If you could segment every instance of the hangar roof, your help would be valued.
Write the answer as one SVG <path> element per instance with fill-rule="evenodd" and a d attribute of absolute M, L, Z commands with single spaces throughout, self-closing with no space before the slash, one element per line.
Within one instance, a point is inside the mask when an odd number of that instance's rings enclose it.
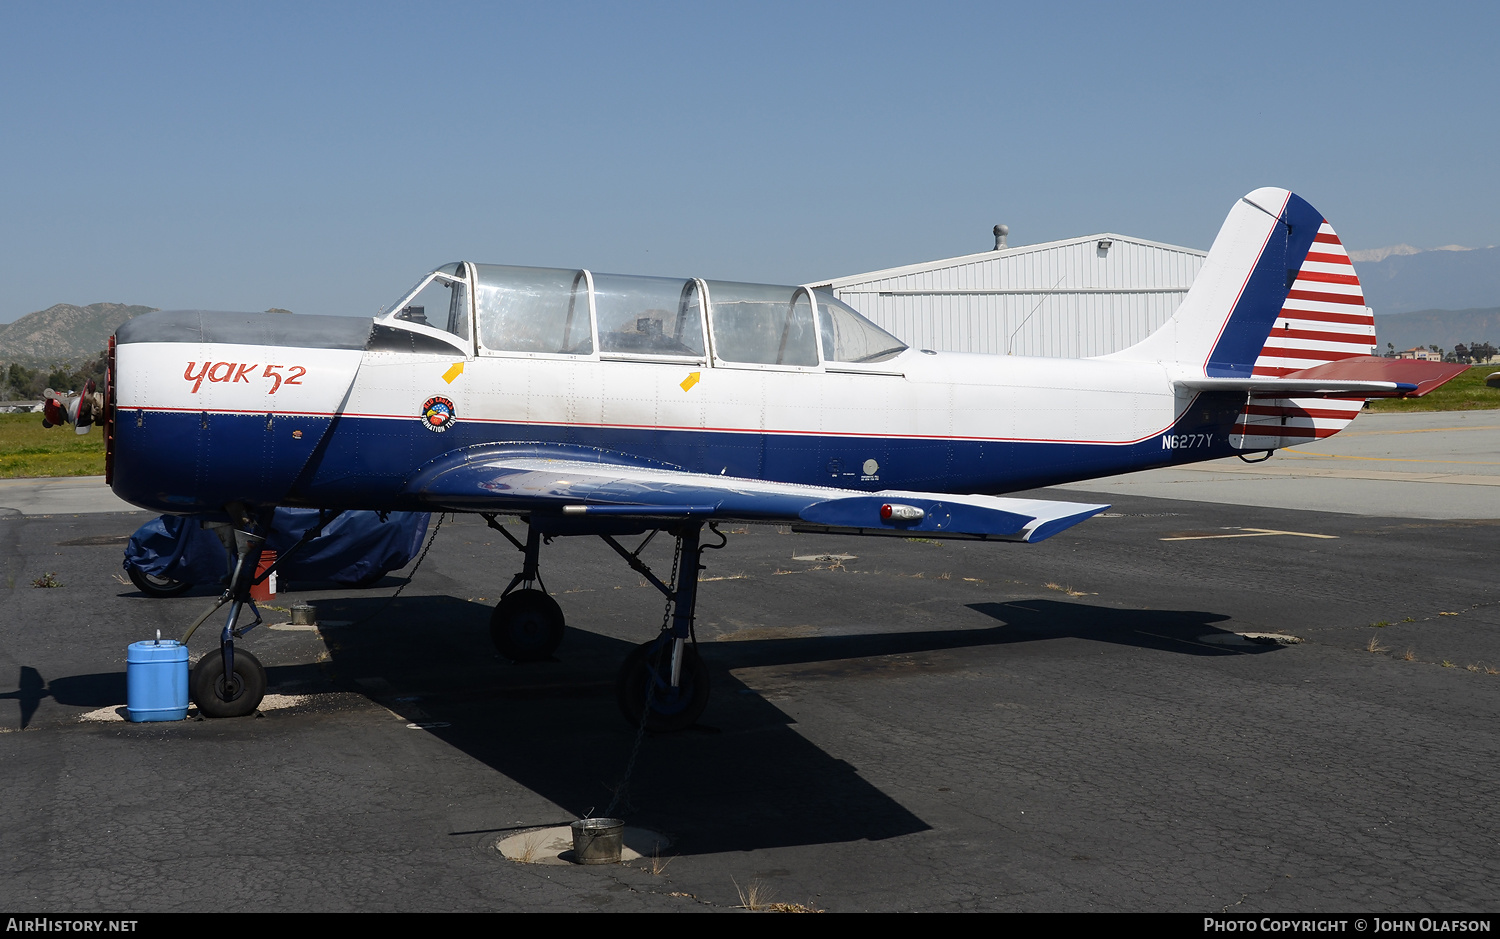
<path fill-rule="evenodd" d="M 815 283 L 819 287 L 838 289 L 851 286 L 1003 260 L 1018 259 L 1026 255 L 1103 242 L 1135 245 L 1140 247 L 1190 255 L 1200 258 L 1206 257 L 1207 251 L 1187 247 L 1156 242 L 1136 237 L 1106 232 L 1043 243 L 1011 246 L 1003 249 L 992 249 L 967 255 L 928 261 L 863 273 L 847 275 Z"/>

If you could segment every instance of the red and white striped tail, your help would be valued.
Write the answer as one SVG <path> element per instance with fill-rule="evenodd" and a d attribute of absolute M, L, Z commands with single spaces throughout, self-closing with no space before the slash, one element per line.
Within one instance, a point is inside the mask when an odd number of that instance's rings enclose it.
<path fill-rule="evenodd" d="M 1365 301 L 1350 258 L 1332 227 L 1324 219 L 1253 368 L 1254 376 L 1282 377 L 1300 370 L 1354 356 L 1373 355 L 1376 342 L 1374 318 Z M 1363 407 L 1364 398 L 1295 398 L 1287 399 L 1253 399 L 1240 416 L 1230 445 L 1246 450 L 1278 449 L 1333 435 L 1350 423 Z"/>

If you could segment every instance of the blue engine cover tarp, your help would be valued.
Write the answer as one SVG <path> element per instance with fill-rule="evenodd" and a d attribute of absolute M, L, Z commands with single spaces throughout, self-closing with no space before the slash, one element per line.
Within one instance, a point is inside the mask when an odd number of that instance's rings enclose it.
<path fill-rule="evenodd" d="M 302 547 L 277 569 L 283 581 L 328 581 L 348 585 L 368 583 L 407 564 L 420 549 L 429 521 L 428 513 L 391 512 L 383 523 L 376 512 L 354 511 L 342 513 L 325 527 L 322 534 Z M 124 565 L 150 575 L 197 584 L 216 584 L 228 574 L 229 559 L 221 541 L 212 530 L 201 527 L 197 516 L 161 516 L 143 525 L 132 536 L 124 553 Z M 273 515 L 272 532 L 265 545 L 279 554 L 287 553 L 318 520 L 318 510 L 278 508 Z"/>

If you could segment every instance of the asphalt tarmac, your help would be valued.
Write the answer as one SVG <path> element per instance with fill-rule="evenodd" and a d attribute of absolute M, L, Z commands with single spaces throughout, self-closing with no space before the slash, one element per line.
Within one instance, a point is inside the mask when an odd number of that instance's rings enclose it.
<path fill-rule="evenodd" d="M 0 911 L 20 913 L 191 911 L 725 911 L 774 901 L 825 910 L 1180 911 L 1199 913 L 1494 913 L 1499 904 L 1495 766 L 1500 765 L 1500 519 L 1339 512 L 1145 496 L 1108 484 L 1109 513 L 1035 546 L 791 534 L 775 527 L 732 528 L 727 548 L 707 554 L 697 634 L 716 686 L 698 728 L 644 739 L 617 815 L 672 839 L 660 856 L 613 867 L 519 864 L 495 850 L 508 837 L 603 813 L 614 799 L 637 738 L 616 710 L 613 677 L 622 657 L 661 624 L 662 599 L 597 539 L 560 539 L 543 551 L 543 576 L 570 619 L 557 660 L 517 666 L 495 656 L 487 636 L 489 611 L 520 556 L 477 518 L 448 518 L 423 565 L 366 590 L 290 589 L 277 598 L 272 623 L 297 599 L 316 605 L 319 630 L 255 629 L 243 643 L 268 665 L 272 695 L 257 718 L 132 725 L 119 720 L 128 642 L 178 634 L 214 598 L 214 587 L 173 599 L 147 599 L 120 576 L 120 547 L 145 513 L 0 514 Z M 642 555 L 659 570 L 670 566 L 670 545 L 660 537 Z M 214 645 L 207 627 L 191 643 L 196 654 Z M 1052 490 L 1047 495 L 1083 501 L 1102 494 Z"/>

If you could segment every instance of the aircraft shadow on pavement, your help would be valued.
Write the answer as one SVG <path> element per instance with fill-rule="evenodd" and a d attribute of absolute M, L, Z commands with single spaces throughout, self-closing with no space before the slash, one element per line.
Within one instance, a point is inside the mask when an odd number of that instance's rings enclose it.
<path fill-rule="evenodd" d="M 792 719 L 732 673 L 739 669 L 816 665 L 825 673 L 859 672 L 871 658 L 932 653 L 1068 637 L 1194 655 L 1229 655 L 1271 651 L 1276 646 L 1223 646 L 1202 642 L 1227 615 L 1192 611 L 1127 610 L 1042 599 L 969 604 L 1001 626 L 706 643 L 700 647 L 714 683 L 714 696 L 701 726 L 680 734 L 648 735 L 615 815 L 679 836 L 674 853 L 711 853 L 779 846 L 887 839 L 929 829 L 927 824 L 860 776 L 857 768 L 823 751 L 791 728 Z M 602 814 L 609 807 L 636 742 L 636 730 L 621 718 L 615 699 L 615 675 L 634 642 L 573 628 L 553 661 L 517 664 L 497 656 L 489 643 L 489 606 L 442 595 L 387 600 L 355 596 L 317 602 L 328 661 L 267 668 L 270 692 L 353 691 L 366 696 L 555 804 L 569 817 Z M 44 697 L 73 706 L 103 707 L 125 701 L 124 672 L 59 677 L 48 682 L 33 668 L 22 666 L 16 692 L 24 728 Z M 543 826 L 568 818 L 525 820 Z"/>
<path fill-rule="evenodd" d="M 554 661 L 517 664 L 495 655 L 488 637 L 489 606 L 443 597 L 400 599 L 382 614 L 360 624 L 383 600 L 357 598 L 319 602 L 319 618 L 352 620 L 356 625 L 326 630 L 328 677 L 340 688 L 365 693 L 384 706 L 562 808 L 563 817 L 526 820 L 527 824 L 550 825 L 607 812 L 637 741 L 637 729 L 624 721 L 615 699 L 615 676 L 634 642 L 571 628 Z M 793 720 L 728 672 L 738 665 L 737 642 L 701 645 L 712 675 L 713 697 L 700 726 L 676 734 L 645 735 L 629 786 L 613 814 L 674 836 L 673 853 L 714 853 L 766 847 L 886 839 L 929 829 L 927 824 L 861 777 L 855 767 L 824 752 L 790 727 Z M 286 677 L 270 668 L 272 691 Z"/>
<path fill-rule="evenodd" d="M 636 823 L 686 835 L 674 851 L 701 853 L 801 844 L 883 839 L 925 830 L 928 825 L 859 776 L 857 769 L 819 749 L 791 728 L 791 718 L 732 673 L 745 668 L 831 664 L 833 674 L 861 672 L 871 657 L 934 653 L 1066 637 L 1094 640 L 1191 655 L 1230 655 L 1273 650 L 1271 645 L 1220 646 L 1201 641 L 1205 635 L 1230 635 L 1214 626 L 1229 616 L 1197 611 L 1128 610 L 1040 599 L 970 605 L 1002 626 L 705 643 L 699 647 L 714 679 L 714 695 L 701 727 L 683 733 L 647 737 L 623 807 L 615 811 Z M 339 686 L 363 692 L 415 723 L 438 724 L 429 732 L 565 809 L 569 815 L 601 814 L 607 809 L 636 739 L 635 730 L 622 720 L 615 701 L 614 675 L 634 643 L 572 627 L 555 661 L 513 664 L 493 654 L 487 635 L 489 606 L 439 596 L 399 600 L 377 616 L 382 599 L 357 597 L 318 602 L 319 619 L 345 619 L 359 625 L 325 631 L 331 676 Z"/>
<path fill-rule="evenodd" d="M 1018 642 L 1069 637 L 1183 654 L 1211 656 L 1259 654 L 1282 648 L 1276 643 L 1222 642 L 1239 638 L 1236 633 L 1213 626 L 1231 619 L 1228 615 L 1197 611 L 1131 610 L 1042 599 L 968 604 L 969 608 L 1003 622 L 1004 642 Z"/>

